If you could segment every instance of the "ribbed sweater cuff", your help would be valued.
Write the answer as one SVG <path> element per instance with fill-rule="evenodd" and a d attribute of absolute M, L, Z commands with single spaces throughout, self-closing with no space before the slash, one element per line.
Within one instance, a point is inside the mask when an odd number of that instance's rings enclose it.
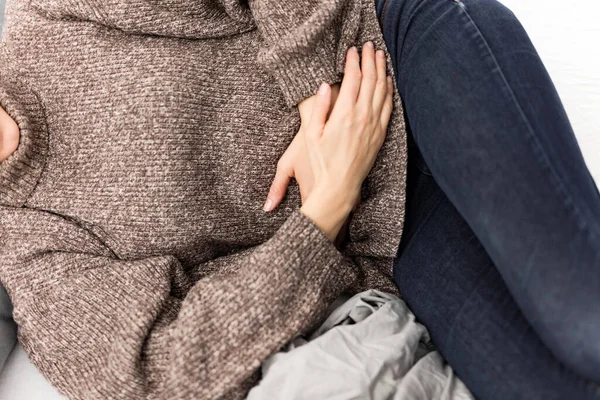
<path fill-rule="evenodd" d="M 19 207 L 25 203 L 37 184 L 45 165 L 48 148 L 48 135 L 44 111 L 41 103 L 37 96 L 19 80 L 1 74 L 0 79 L 0 105 L 16 122 L 20 131 L 20 137 L 17 149 L 6 159 L 0 163 L 0 204 Z"/>
<path fill-rule="evenodd" d="M 329 260 L 337 261 L 341 261 L 343 257 L 342 253 L 336 248 L 334 243 L 330 241 L 322 230 L 316 225 L 312 219 L 307 216 L 298 208 L 292 213 L 284 223 L 280 226 L 279 231 L 291 241 L 294 245 L 289 249 L 299 249 L 296 251 L 303 251 L 305 256 L 305 260 L 309 262 L 307 267 L 312 268 L 316 267 L 309 261 L 325 257 Z"/>
<path fill-rule="evenodd" d="M 304 331 L 310 328 L 323 317 L 323 313 L 330 302 L 356 281 L 359 275 L 358 266 L 352 264 L 336 247 L 334 243 L 330 241 L 322 230 L 307 216 L 297 209 L 289 217 L 274 236 L 273 246 L 268 246 L 276 260 L 274 265 L 290 265 L 294 266 L 294 271 L 281 271 L 287 277 L 279 282 L 279 286 L 275 291 L 284 292 L 296 291 L 298 295 L 293 297 L 299 303 L 290 305 L 301 309 L 296 309 L 299 322 L 298 331 Z M 311 297 L 316 303 L 311 306 Z M 307 309 L 301 310 L 306 305 Z"/>
<path fill-rule="evenodd" d="M 329 305 L 344 291 L 357 281 L 360 269 L 348 260 L 310 219 L 297 209 L 288 217 L 271 238 L 244 257 L 237 260 L 235 272 L 198 281 L 190 290 L 183 303 L 178 318 L 178 327 L 169 339 L 178 344 L 178 353 L 191 355 L 183 363 L 173 358 L 172 354 L 164 354 L 164 346 L 156 346 L 156 358 L 170 358 L 172 368 L 167 385 L 169 394 L 176 398 L 186 398 L 189 394 L 179 382 L 199 379 L 198 368 L 188 367 L 198 365 L 207 371 L 220 370 L 221 376 L 207 375 L 206 385 L 213 388 L 212 393 L 201 398 L 221 398 L 228 386 L 236 385 L 248 377 L 249 368 L 258 368 L 263 360 L 298 334 L 306 334 L 324 319 Z M 229 384 L 223 381 L 223 377 L 227 377 Z"/>
<path fill-rule="evenodd" d="M 343 74 L 337 72 L 336 63 L 332 56 L 338 50 L 334 48 L 330 48 L 331 54 L 325 54 L 327 50 L 311 53 L 308 55 L 292 55 L 273 53 L 265 56 L 270 71 L 277 81 L 283 93 L 287 106 L 291 108 L 295 106 L 304 99 L 315 95 L 320 85 L 324 82 L 331 85 L 335 83 L 341 82 Z"/>

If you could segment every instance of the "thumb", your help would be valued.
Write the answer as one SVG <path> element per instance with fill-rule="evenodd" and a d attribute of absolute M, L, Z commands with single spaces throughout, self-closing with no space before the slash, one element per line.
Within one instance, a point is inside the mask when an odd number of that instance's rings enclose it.
<path fill-rule="evenodd" d="M 280 161 L 277 166 L 276 174 L 272 183 L 264 205 L 263 210 L 267 212 L 273 210 L 282 200 L 287 190 L 290 180 L 294 175 L 293 167 L 287 163 Z"/>
<path fill-rule="evenodd" d="M 326 83 L 322 83 L 317 93 L 315 101 L 314 101 L 309 124 L 305 136 L 310 139 L 319 139 L 322 133 L 323 128 L 326 124 L 331 102 L 331 87 Z"/>

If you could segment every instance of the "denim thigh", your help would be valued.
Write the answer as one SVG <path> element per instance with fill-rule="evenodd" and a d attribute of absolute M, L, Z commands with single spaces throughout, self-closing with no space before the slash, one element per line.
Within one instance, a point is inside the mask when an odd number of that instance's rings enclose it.
<path fill-rule="evenodd" d="M 464 239 L 477 244 L 485 254 L 495 276 L 506 292 L 506 297 L 552 354 L 571 370 L 585 378 L 600 380 L 600 314 L 595 311 L 600 301 L 600 195 L 585 165 L 567 117 L 551 80 L 523 28 L 510 11 L 494 0 L 380 0 L 376 5 L 387 46 L 391 54 L 414 145 L 427 167 L 424 174 L 434 181 L 439 191 L 462 219 L 472 236 Z M 430 213 L 421 197 L 418 207 L 407 208 L 407 228 L 411 220 Z M 404 252 L 411 247 L 406 244 L 420 237 L 406 234 L 400 249 Z M 448 234 L 447 227 L 430 226 L 430 230 Z M 397 277 L 410 272 L 411 266 L 405 263 Z M 404 295 L 415 288 L 405 283 Z M 439 252 L 439 247 L 431 246 L 429 252 Z M 416 217 L 410 214 L 425 209 Z M 420 254 L 427 259 L 435 255 Z"/>

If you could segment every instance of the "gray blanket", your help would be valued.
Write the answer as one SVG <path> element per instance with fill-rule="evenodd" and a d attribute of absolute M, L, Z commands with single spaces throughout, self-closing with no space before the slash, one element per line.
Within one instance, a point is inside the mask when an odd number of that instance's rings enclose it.
<path fill-rule="evenodd" d="M 5 4 L 5 0 L 0 0 L 0 34 L 2 31 L 3 21 Z"/>
<path fill-rule="evenodd" d="M 288 400 L 315 399 L 341 400 L 348 399 L 396 400 L 403 399 L 442 400 L 474 399 L 470 392 L 431 344 L 427 329 L 415 320 L 414 316 L 401 299 L 393 295 L 375 290 L 368 290 L 352 297 L 339 299 L 334 305 L 328 318 L 309 338 L 297 337 L 263 363 L 262 367 L 263 379 L 248 393 L 247 400 L 284 399 Z"/>
<path fill-rule="evenodd" d="M 15 345 L 17 341 L 17 326 L 12 317 L 12 305 L 8 296 L 5 290 L 0 283 L 0 372 L 4 365 L 4 364 Z"/>

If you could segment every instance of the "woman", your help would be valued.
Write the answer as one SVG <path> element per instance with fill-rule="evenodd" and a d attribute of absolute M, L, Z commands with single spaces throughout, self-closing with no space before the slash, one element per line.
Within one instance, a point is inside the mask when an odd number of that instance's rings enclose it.
<path fill-rule="evenodd" d="M 393 274 L 402 295 L 417 317 L 427 326 L 438 349 L 477 397 L 484 399 L 575 399 L 600 398 L 600 214 L 600 194 L 586 167 L 560 99 L 527 34 L 510 10 L 494 0 L 376 0 L 377 12 L 396 73 L 398 89 L 404 103 L 410 131 L 407 213 L 404 232 Z"/>
<path fill-rule="evenodd" d="M 399 96 L 386 77 L 393 72 L 382 51 L 384 44 L 373 3 L 310 0 L 300 2 L 217 0 L 110 0 L 16 0 L 8 2 L 0 55 L 0 102 L 8 140 L 19 130 L 19 142 L 5 145 L 10 155 L 0 163 L 0 280 L 12 300 L 21 344 L 37 368 L 63 394 L 71 398 L 126 399 L 153 398 L 202 399 L 241 398 L 260 375 L 260 363 L 296 335 L 317 326 L 332 301 L 344 291 L 370 287 L 395 291 L 391 269 L 400 239 L 404 202 L 406 143 Z M 277 163 L 296 135 L 313 144 L 309 153 L 314 184 L 309 195 L 293 186 L 281 206 L 269 214 L 261 208 Z M 298 111 L 297 103 L 315 94 L 322 82 L 337 83 L 346 69 L 337 104 L 324 124 L 330 107 Z M 344 253 L 333 242 L 354 207 Z M 327 85 L 322 100 L 331 101 Z"/>
<path fill-rule="evenodd" d="M 399 250 L 395 277 L 404 295 L 419 317 L 428 325 L 439 348 L 476 395 L 482 398 L 562 398 L 565 394 L 582 398 L 597 396 L 594 386 L 587 381 L 592 364 L 574 362 L 572 367 L 580 376 L 564 368 L 548 349 L 561 355 L 560 347 L 545 347 L 541 340 L 545 336 L 530 329 L 505 287 L 492 262 L 485 262 L 488 256 L 469 229 L 462 215 L 477 221 L 468 211 L 484 214 L 483 221 L 494 216 L 479 200 L 472 211 L 468 206 L 463 215 L 456 212 L 443 193 L 452 193 L 460 199 L 478 198 L 480 192 L 503 204 L 509 200 L 503 190 L 482 190 L 478 181 L 474 187 L 460 189 L 460 184 L 470 184 L 473 177 L 455 174 L 465 172 L 461 167 L 470 161 L 468 150 L 479 156 L 475 165 L 482 169 L 487 163 L 497 165 L 498 159 L 484 157 L 471 146 L 473 137 L 457 136 L 485 123 L 485 133 L 491 135 L 495 128 L 504 127 L 503 123 L 493 119 L 492 105 L 488 104 L 507 88 L 481 85 L 481 98 L 471 99 L 476 107 L 470 107 L 466 102 L 474 89 L 473 82 L 480 81 L 463 73 L 486 65 L 467 51 L 473 49 L 458 41 L 455 50 L 439 38 L 446 37 L 455 40 L 460 29 L 452 29 L 452 21 L 469 30 L 465 35 L 474 41 L 473 47 L 480 51 L 485 48 L 482 34 L 475 29 L 474 18 L 463 5 L 447 1 L 395 2 L 391 0 L 387 3 L 377 3 L 377 9 L 398 78 L 397 82 L 406 104 L 408 118 L 416 144 L 439 181 L 450 180 L 442 192 L 430 177 L 428 169 L 422 177 L 418 169 L 426 166 L 413 154 L 409 180 L 409 198 L 406 231 Z M 323 178 L 316 165 L 339 165 L 331 162 L 335 153 L 330 153 L 330 159 L 310 145 L 311 139 L 319 136 L 324 129 L 330 92 L 324 87 L 324 96 L 308 100 L 320 122 L 307 129 L 307 158 L 312 162 L 320 158 L 321 163 L 312 163 L 316 181 Z M 331 241 L 347 216 L 352 202 L 348 202 L 343 213 L 323 213 L 329 220 L 319 226 Z M 300 165 L 282 163 L 280 177 L 289 176 L 293 171 L 302 189 L 304 176 L 298 173 Z M 492 288 L 501 288 L 495 293 L 483 298 L 484 302 L 473 308 L 469 295 L 480 288 L 484 295 Z M 500 229 L 505 220 L 496 218 L 491 226 L 485 226 L 479 235 L 507 234 Z M 516 128 L 496 133 L 500 135 L 510 134 L 511 144 L 519 144 L 523 133 Z M 470 325 L 489 327 L 500 321 L 503 330 L 484 330 L 481 336 L 477 335 Z M 451 115 L 446 108 L 451 106 L 468 107 L 458 118 L 447 121 Z M 560 136 L 576 148 L 576 143 L 567 129 L 560 129 Z M 480 2 L 473 6 L 487 11 L 494 10 L 496 5 L 489 2 Z M 450 140 L 442 148 L 422 145 L 429 140 L 436 145 L 446 137 Z M 568 288 L 593 296 L 595 292 L 583 286 Z M 463 61 L 473 68 L 465 69 L 462 63 L 444 65 L 444 60 Z M 295 151 L 298 147 L 293 147 L 286 159 L 302 159 Z M 549 224 L 554 220 L 545 214 L 536 223 Z M 513 164 L 501 165 L 507 170 L 524 173 Z M 441 72 L 428 74 L 425 66 L 442 68 Z M 454 135 L 432 137 L 443 128 Z M 594 343 L 587 342 L 584 354 L 592 354 Z M 446 168 L 439 151 L 449 151 Z M 523 219 L 504 215 L 508 224 Z M 346 91 L 341 91 L 337 103 L 347 100 Z M 584 167 L 580 172 L 585 183 L 589 178 Z M 499 271 L 511 264 L 496 262 Z M 452 56 L 437 58 L 443 49 Z M 488 348 L 486 342 L 490 337 L 497 340 Z M 576 152 L 574 159 L 582 165 L 581 155 Z M 520 191 L 516 200 L 523 200 L 525 192 Z M 553 281 L 538 283 L 553 288 Z M 447 250 L 440 245 L 432 249 L 433 242 L 448 246 Z M 508 120 L 516 124 L 517 116 L 509 116 Z M 453 334 L 457 329 L 456 340 L 446 340 Z M 513 25 L 500 24 L 510 32 Z M 454 151 L 463 150 L 459 155 L 453 154 L 453 143 L 456 147 Z M 441 261 L 445 262 L 443 270 L 437 270 Z M 275 194 L 271 208 L 279 201 Z M 579 310 L 586 306 L 579 303 L 574 309 Z M 514 357 L 521 350 L 526 357 Z M 511 357 L 501 357 L 509 349 Z M 475 313 L 466 316 L 458 311 Z M 548 80 L 543 87 L 552 88 Z M 315 212 L 320 212 L 322 207 L 315 206 Z M 455 65 L 456 71 L 445 68 Z M 555 218 L 565 222 L 563 215 Z M 588 279 L 593 285 L 594 274 Z M 487 172 L 475 168 L 475 173 Z M 471 115 L 478 123 L 468 120 Z M 494 247 L 484 248 L 491 253 Z M 412 85 L 423 85 L 416 90 Z M 511 315 L 515 320 L 505 321 Z M 434 51 L 427 46 L 437 46 Z M 532 179 L 524 183 L 534 184 Z M 432 83 L 433 77 L 440 80 Z M 586 266 L 595 266 L 593 261 Z M 546 295 L 541 300 L 552 298 Z M 397 32 L 405 28 L 408 32 Z M 448 90 L 450 84 L 457 85 Z M 411 74 L 414 70 L 422 73 Z M 443 29 L 449 30 L 445 36 Z M 498 24 L 489 24 L 498 28 Z"/>

